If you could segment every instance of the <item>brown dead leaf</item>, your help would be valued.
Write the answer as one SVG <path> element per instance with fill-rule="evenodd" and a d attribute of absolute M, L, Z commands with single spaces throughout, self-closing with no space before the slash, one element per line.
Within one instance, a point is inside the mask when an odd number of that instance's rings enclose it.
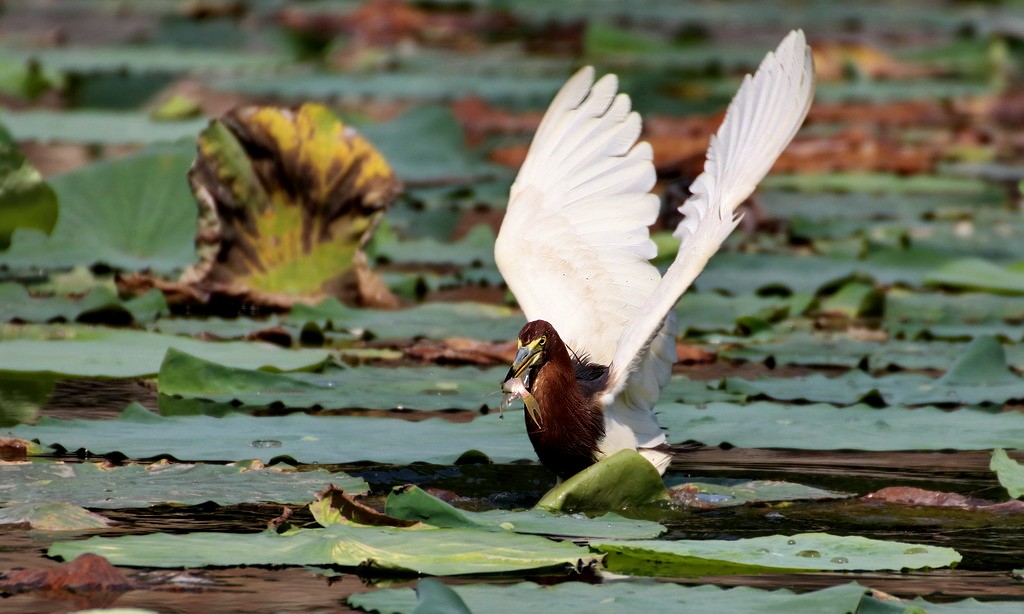
<path fill-rule="evenodd" d="M 897 60 L 877 47 L 859 43 L 825 41 L 814 43 L 813 50 L 816 78 L 820 81 L 832 81 L 847 78 L 852 72 L 859 76 L 877 79 L 906 79 L 938 75 L 940 71 L 928 66 L 905 63 Z"/>
<path fill-rule="evenodd" d="M 395 518 L 371 508 L 332 484 L 316 494 L 318 504 L 327 503 L 332 512 L 339 514 L 348 521 L 363 525 L 380 526 L 409 527 L 417 524 L 417 522 Z"/>
<path fill-rule="evenodd" d="M 863 501 L 905 505 L 943 507 L 953 507 L 967 510 L 1001 512 L 1007 511 L 1018 512 L 1024 512 L 1024 501 L 1015 500 L 999 503 L 965 496 L 960 494 L 940 492 L 911 487 L 887 487 L 861 497 Z"/>
<path fill-rule="evenodd" d="M 467 143 L 471 146 L 477 145 L 487 137 L 494 135 L 532 135 L 540 124 L 543 112 L 516 113 L 496 107 L 477 96 L 469 96 L 452 103 L 452 110 L 466 137 Z"/>
<path fill-rule="evenodd" d="M 13 437 L 0 437 L 0 460 L 5 461 L 19 461 L 27 459 L 27 456 L 30 445 L 29 441 Z"/>
<path fill-rule="evenodd" d="M 688 364 L 708 364 L 713 363 L 718 359 L 715 353 L 700 347 L 680 342 L 676 342 L 677 356 L 677 363 Z"/>
<path fill-rule="evenodd" d="M 87 553 L 79 556 L 72 561 L 56 567 L 36 569 L 16 570 L 7 572 L 6 576 L 0 579 L 0 585 L 5 590 L 13 592 L 36 591 L 40 590 L 81 592 L 94 591 L 123 592 L 143 588 L 140 584 L 130 579 L 100 555 Z"/>
<path fill-rule="evenodd" d="M 483 366 L 510 364 L 515 355 L 516 347 L 514 342 L 491 343 L 465 338 L 449 338 L 442 341 L 430 340 L 423 340 L 417 341 L 403 350 L 407 356 L 427 362 L 446 364 L 469 364 Z"/>

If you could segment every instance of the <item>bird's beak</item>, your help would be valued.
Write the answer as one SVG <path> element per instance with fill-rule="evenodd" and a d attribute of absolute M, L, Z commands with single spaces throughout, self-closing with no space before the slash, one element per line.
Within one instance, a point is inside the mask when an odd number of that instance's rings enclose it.
<path fill-rule="evenodd" d="M 518 350 L 510 368 L 504 379 L 504 382 L 516 377 L 522 378 L 523 374 L 541 358 L 541 348 L 539 344 L 539 340 L 535 340 L 524 346 L 520 340 Z M 532 383 L 524 379 L 524 384 L 528 389 Z"/>

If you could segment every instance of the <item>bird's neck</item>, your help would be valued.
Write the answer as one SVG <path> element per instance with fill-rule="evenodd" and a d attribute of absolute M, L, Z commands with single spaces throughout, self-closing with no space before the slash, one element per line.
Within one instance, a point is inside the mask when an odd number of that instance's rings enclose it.
<path fill-rule="evenodd" d="M 577 381 L 575 367 L 564 348 L 559 352 L 553 352 L 543 367 L 539 369 L 532 391 L 538 403 L 542 419 L 538 425 L 531 416 L 526 416 L 527 429 L 532 443 L 542 462 L 564 479 L 591 465 L 595 460 L 598 443 L 604 435 L 604 416 L 593 395 L 586 394 Z"/>

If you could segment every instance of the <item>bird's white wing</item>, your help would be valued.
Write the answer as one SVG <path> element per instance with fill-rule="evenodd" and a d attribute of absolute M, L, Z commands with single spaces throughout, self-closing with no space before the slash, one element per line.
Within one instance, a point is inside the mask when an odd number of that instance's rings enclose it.
<path fill-rule="evenodd" d="M 620 439 L 628 439 L 629 434 L 620 424 L 636 430 L 631 423 L 648 424 L 650 411 L 660 391 L 654 359 L 664 341 L 663 326 L 678 300 L 738 223 L 734 210 L 751 194 L 799 129 L 810 107 L 814 88 L 813 60 L 802 31 L 793 31 L 785 38 L 774 52 L 767 55 L 753 77 L 747 76 L 730 105 L 723 123 L 711 140 L 703 172 L 691 186 L 692 195 L 680 209 L 684 217 L 674 233 L 681 241 L 677 256 L 660 283 L 622 334 L 610 367 L 609 384 L 602 399 L 609 428 L 602 450 L 610 454 Z"/>
<path fill-rule="evenodd" d="M 594 70 L 587 66 L 576 73 L 561 89 L 546 112 L 511 191 L 509 205 L 496 242 L 495 257 L 499 269 L 529 321 L 540 319 L 550 322 L 569 347 L 601 364 L 610 364 L 623 330 L 658 284 L 661 276 L 649 262 L 657 250 L 649 237 L 648 226 L 658 218 L 659 198 L 649 193 L 656 180 L 649 144 L 636 142 L 641 130 L 639 114 L 630 111 L 630 97 L 617 92 L 617 77 L 608 74 L 594 84 Z"/>

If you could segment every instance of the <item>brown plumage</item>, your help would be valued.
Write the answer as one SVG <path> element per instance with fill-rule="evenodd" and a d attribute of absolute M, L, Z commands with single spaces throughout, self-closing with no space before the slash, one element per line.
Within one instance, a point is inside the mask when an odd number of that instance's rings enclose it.
<path fill-rule="evenodd" d="M 604 415 L 597 401 L 597 396 L 604 386 L 607 376 L 607 367 L 590 363 L 586 358 L 572 355 L 551 324 L 541 319 L 526 324 L 519 334 L 520 352 L 532 346 L 536 349 L 536 360 L 529 355 L 530 366 L 514 364 L 505 378 L 521 377 L 527 389 L 536 399 L 540 409 L 539 423 L 528 413 L 524 412 L 528 434 L 541 462 L 560 478 L 566 479 L 597 461 L 598 443 L 605 435 Z"/>

